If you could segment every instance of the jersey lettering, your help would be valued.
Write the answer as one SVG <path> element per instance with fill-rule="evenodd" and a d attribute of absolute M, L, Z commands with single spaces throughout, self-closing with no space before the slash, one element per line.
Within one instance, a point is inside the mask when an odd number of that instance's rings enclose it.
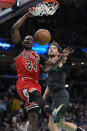
<path fill-rule="evenodd" d="M 27 63 L 26 69 L 28 70 L 32 70 L 32 61 L 28 60 L 30 61 L 25 62 Z"/>
<path fill-rule="evenodd" d="M 33 67 L 34 71 L 37 71 L 37 65 L 36 61 L 33 65 L 32 62 L 33 61 L 29 60 L 25 62 L 27 63 L 26 69 L 28 70 L 32 70 Z"/>

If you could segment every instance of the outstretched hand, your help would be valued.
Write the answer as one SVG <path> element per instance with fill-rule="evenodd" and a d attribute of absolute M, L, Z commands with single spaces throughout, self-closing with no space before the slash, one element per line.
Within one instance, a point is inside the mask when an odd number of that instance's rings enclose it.
<path fill-rule="evenodd" d="M 69 47 L 68 47 L 64 49 L 62 53 L 63 56 L 66 57 L 73 53 L 74 53 L 75 50 Z"/>

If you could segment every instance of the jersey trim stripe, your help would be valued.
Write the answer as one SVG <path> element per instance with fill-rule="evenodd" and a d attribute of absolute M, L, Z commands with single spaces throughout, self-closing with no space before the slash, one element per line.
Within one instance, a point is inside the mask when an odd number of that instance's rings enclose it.
<path fill-rule="evenodd" d="M 33 106 L 35 107 L 31 107 L 25 110 L 27 110 L 27 111 L 31 109 L 38 108 L 40 107 L 38 106 Z"/>
<path fill-rule="evenodd" d="M 38 81 L 33 79 L 29 77 L 19 77 L 18 79 L 26 78 L 31 79 L 37 82 L 38 84 Z"/>
<path fill-rule="evenodd" d="M 29 110 L 34 108 L 38 108 L 39 107 L 38 104 L 34 104 L 32 105 L 28 105 L 30 106 L 26 107 L 26 110 Z"/>
<path fill-rule="evenodd" d="M 35 88 L 33 88 L 29 90 L 30 93 L 38 89 Z"/>

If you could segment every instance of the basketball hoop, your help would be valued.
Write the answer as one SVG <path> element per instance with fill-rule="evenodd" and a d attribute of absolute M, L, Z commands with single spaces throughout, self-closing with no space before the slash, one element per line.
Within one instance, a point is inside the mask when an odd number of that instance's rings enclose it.
<path fill-rule="evenodd" d="M 50 15 L 53 15 L 55 13 L 59 6 L 59 3 L 55 0 L 43 0 L 45 1 L 41 2 L 34 6 L 30 8 L 29 9 L 30 12 L 35 16 L 39 16 L 48 15 L 46 16 Z"/>

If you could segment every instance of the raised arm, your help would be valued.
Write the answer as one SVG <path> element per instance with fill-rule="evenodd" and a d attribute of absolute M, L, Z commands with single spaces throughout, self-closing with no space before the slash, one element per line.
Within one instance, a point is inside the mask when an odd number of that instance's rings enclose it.
<path fill-rule="evenodd" d="M 67 58 L 70 54 L 74 53 L 74 49 L 68 47 L 66 48 L 65 48 L 59 58 L 56 60 L 55 65 L 59 65 L 61 63 L 59 62 L 65 63 L 67 59 Z"/>
<path fill-rule="evenodd" d="M 60 53 L 60 57 L 56 58 L 55 58 L 51 60 L 48 59 L 45 63 L 45 71 L 48 71 L 50 67 L 57 67 L 61 66 L 61 64 L 65 63 L 67 59 L 68 56 L 74 52 L 74 49 L 67 47 L 69 48 L 65 48 L 62 53 L 61 55 Z"/>
<path fill-rule="evenodd" d="M 33 15 L 29 12 L 28 12 L 18 20 L 12 27 L 12 38 L 14 43 L 19 43 L 21 41 L 21 37 L 19 31 L 19 29 L 27 18 L 29 17 L 33 17 Z"/>

